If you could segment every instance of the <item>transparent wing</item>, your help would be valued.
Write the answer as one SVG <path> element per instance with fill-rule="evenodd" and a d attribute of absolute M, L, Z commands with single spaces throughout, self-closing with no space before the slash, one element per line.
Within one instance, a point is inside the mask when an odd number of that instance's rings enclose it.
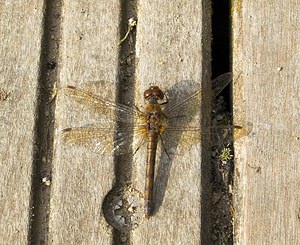
<path fill-rule="evenodd" d="M 226 73 L 225 73 L 212 80 L 212 86 L 213 98 L 217 97 L 223 90 L 232 80 L 232 73 L 230 72 Z"/>
<path fill-rule="evenodd" d="M 212 81 L 212 87 L 213 91 L 207 90 L 199 90 L 190 95 L 185 98 L 182 96 L 176 96 L 179 98 L 175 103 L 167 105 L 164 112 L 167 118 L 171 119 L 170 123 L 172 124 L 172 119 L 176 119 L 176 125 L 181 122 L 177 120 L 185 120 L 185 123 L 192 120 L 195 117 L 196 113 L 200 111 L 201 105 L 201 101 L 205 101 L 208 97 L 213 96 L 217 96 L 232 80 L 232 73 L 224 73 Z"/>
<path fill-rule="evenodd" d="M 249 122 L 242 126 L 236 125 L 221 125 L 208 128 L 192 127 L 168 127 L 161 137 L 162 141 L 165 148 L 164 150 L 168 153 L 183 152 L 190 149 L 193 145 L 201 142 L 201 140 L 205 140 L 207 137 L 212 140 L 216 141 L 216 137 L 218 142 L 222 142 L 227 144 L 232 143 L 237 140 L 250 134 L 253 127 L 252 123 Z M 214 138 L 210 138 L 212 136 Z"/>
<path fill-rule="evenodd" d="M 72 86 L 68 86 L 62 89 L 64 90 L 65 94 L 81 104 L 85 105 L 103 115 L 107 120 L 102 121 L 100 124 L 88 125 L 80 127 L 68 128 L 63 130 L 63 140 L 67 143 L 85 145 L 97 152 L 104 154 L 118 154 L 116 155 L 127 153 L 134 151 L 144 143 L 145 133 L 143 121 L 144 123 L 145 114 L 136 108 L 108 101 L 90 92 Z"/>
<path fill-rule="evenodd" d="M 85 91 L 80 89 L 73 86 L 68 86 L 62 89 L 65 93 L 65 94 L 72 98 L 77 102 L 81 104 L 85 105 L 99 113 L 103 114 L 106 118 L 114 121 L 127 122 L 131 122 L 145 116 L 143 112 L 142 112 L 136 108 L 108 101 L 90 92 Z"/>
<path fill-rule="evenodd" d="M 200 142 L 201 139 L 203 135 L 201 133 L 201 129 L 196 127 L 184 127 L 180 128 L 176 127 L 169 127 L 161 136 L 162 143 L 164 150 L 169 154 L 167 155 L 187 151 L 193 145 Z"/>
<path fill-rule="evenodd" d="M 119 155 L 127 153 L 134 152 L 146 141 L 144 130 L 142 126 L 123 126 L 115 129 L 92 125 L 89 125 L 81 127 L 67 128 L 63 130 L 62 135 L 64 142 L 71 144 L 82 145 L 86 146 L 90 148 L 95 152 L 106 155 L 110 155 L 114 154 Z"/>
<path fill-rule="evenodd" d="M 208 125 L 199 126 L 201 125 L 199 112 L 201 107 L 201 101 L 207 99 L 208 96 L 217 96 L 232 80 L 232 73 L 225 73 L 213 80 L 212 83 L 213 90 L 210 94 L 210 91 L 199 90 L 184 98 L 166 107 L 164 113 L 168 119 L 168 126 L 162 138 L 167 142 L 165 142 L 166 148 L 175 148 L 178 144 L 178 149 L 188 149 L 194 144 L 199 143 L 202 138 L 208 137 L 212 134 L 219 135 L 216 137 L 225 138 L 229 138 L 233 141 L 245 136 L 249 134 L 252 130 L 252 123 L 245 123 L 245 125 L 236 126 L 231 124 L 214 126 Z M 172 141 L 168 141 L 169 138 L 176 139 Z M 206 112 L 210 114 L 210 109 Z"/>

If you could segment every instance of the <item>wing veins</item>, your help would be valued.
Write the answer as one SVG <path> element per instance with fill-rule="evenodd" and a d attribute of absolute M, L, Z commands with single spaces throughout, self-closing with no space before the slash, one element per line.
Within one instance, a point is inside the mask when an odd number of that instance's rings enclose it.
<path fill-rule="evenodd" d="M 116 112 L 116 116 L 118 116 L 118 112 L 129 114 L 136 118 L 145 116 L 145 114 L 141 111 L 133 107 L 131 107 L 121 104 L 116 103 L 106 100 L 105 100 L 99 96 L 94 94 L 75 87 L 73 86 L 67 86 L 65 89 L 67 94 L 72 98 L 78 103 L 85 105 L 92 109 L 94 109 L 102 114 L 107 114 L 107 111 L 110 111 L 113 115 L 115 111 Z M 122 121 L 123 118 L 122 117 L 118 120 Z"/>

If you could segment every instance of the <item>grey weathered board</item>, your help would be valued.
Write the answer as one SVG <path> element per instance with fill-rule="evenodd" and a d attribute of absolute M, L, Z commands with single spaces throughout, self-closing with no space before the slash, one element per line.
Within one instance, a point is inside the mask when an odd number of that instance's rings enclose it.
<path fill-rule="evenodd" d="M 87 110 L 65 97 L 63 93 L 59 91 L 57 100 L 55 152 L 53 166 L 49 239 L 54 244 L 111 244 L 112 230 L 107 225 L 102 213 L 102 201 L 112 188 L 114 177 L 113 156 L 103 156 L 81 146 L 69 146 L 61 141 L 61 128 L 76 126 L 97 122 L 96 114 Z M 210 31 L 209 23 L 210 14 L 208 4 L 197 1 L 173 1 L 169 3 L 147 3 L 141 1 L 138 5 L 138 16 L 136 51 L 136 63 L 135 104 L 143 105 L 142 93 L 151 84 L 159 85 L 164 91 L 177 83 L 191 80 L 199 88 L 210 81 Z M 118 47 L 116 47 L 119 37 L 119 1 L 88 1 L 78 4 L 72 1 L 64 3 L 63 14 L 60 79 L 59 88 L 67 85 L 84 86 L 90 81 L 104 81 L 93 91 L 114 102 L 118 62 Z M 201 187 L 201 157 L 199 147 L 175 159 L 170 172 L 168 182 L 161 181 L 165 191 L 159 210 L 154 217 L 144 221 L 132 232 L 131 239 L 132 244 L 196 244 L 200 243 L 201 225 Z M 132 187 L 143 193 L 145 173 L 145 156 L 140 150 L 134 158 Z"/>
<path fill-rule="evenodd" d="M 105 196 L 111 189 L 114 178 L 114 171 L 113 156 L 106 157 L 96 153 L 87 148 L 80 146 L 71 147 L 61 142 L 61 129 L 68 127 L 96 123 L 99 118 L 86 107 L 81 106 L 66 97 L 61 89 L 58 89 L 58 98 L 56 108 L 56 133 L 53 168 L 50 211 L 49 240 L 54 244 L 110 244 L 112 240 L 112 234 L 106 223 L 102 214 L 102 203 Z M 89 1 L 66 1 L 63 6 L 62 36 L 60 56 L 59 82 L 57 87 L 61 88 L 67 85 L 71 85 L 80 87 L 87 83 L 103 80 L 102 86 L 96 87 L 95 93 L 103 95 L 113 101 L 115 100 L 115 94 L 118 60 L 118 50 L 117 46 L 119 35 L 120 6 L 119 1 L 101 1 L 91 0 Z"/>
<path fill-rule="evenodd" d="M 240 77 L 234 84 L 234 115 L 237 122 L 243 118 L 253 123 L 253 132 L 246 138 L 235 143 L 235 151 L 236 157 L 235 162 L 235 228 L 236 244 L 300 244 L 300 196 L 299 192 L 300 180 L 300 128 L 299 124 L 300 116 L 300 33 L 299 29 L 300 21 L 299 0 L 294 0 L 288 1 L 233 1 L 233 67 L 236 74 L 242 73 Z"/>
<path fill-rule="evenodd" d="M 31 175 L 34 151 L 34 133 L 37 91 L 39 74 L 39 66 L 42 32 L 43 8 L 43 1 L 16 1 L 13 3 L 10 1 L 2 1 L 0 8 L 0 37 L 1 41 L 0 50 L 1 63 L 0 68 L 0 167 L 0 244 L 26 244 L 29 229 L 30 211 Z"/>
<path fill-rule="evenodd" d="M 140 1 L 138 7 L 137 45 L 136 44 L 137 56 L 136 76 L 137 86 L 136 90 L 138 102 L 143 103 L 141 91 L 145 90 L 150 84 L 156 84 L 166 91 L 177 85 L 179 90 L 185 88 L 186 81 L 192 81 L 196 87 L 207 88 L 210 80 L 210 14 L 209 1 L 188 1 Z M 158 194 L 155 200 L 159 208 L 155 216 L 142 223 L 139 228 L 133 231 L 132 238 L 133 244 L 199 244 L 201 231 L 201 154 L 199 148 L 194 148 L 183 155 L 177 155 L 171 162 L 166 159 L 160 159 L 157 164 L 157 190 Z M 145 171 L 144 161 L 145 156 L 141 154 L 137 156 L 136 170 L 133 174 L 135 179 L 134 183 L 139 190 L 143 190 Z"/>

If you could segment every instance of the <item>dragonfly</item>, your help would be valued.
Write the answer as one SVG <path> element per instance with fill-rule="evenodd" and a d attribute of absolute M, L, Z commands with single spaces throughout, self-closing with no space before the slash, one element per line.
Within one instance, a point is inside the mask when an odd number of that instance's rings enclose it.
<path fill-rule="evenodd" d="M 210 94 L 199 89 L 186 97 L 182 97 L 179 99 L 173 98 L 172 102 L 158 86 L 150 86 L 143 94 L 145 105 L 143 109 L 113 102 L 108 100 L 88 91 L 72 86 L 68 86 L 63 89 L 68 97 L 83 105 L 87 106 L 103 116 L 103 120 L 97 124 L 69 128 L 63 129 L 63 138 L 67 143 L 83 144 L 87 143 L 93 145 L 95 151 L 104 154 L 126 154 L 129 149 L 134 149 L 133 154 L 139 149 L 141 145 L 146 144 L 147 148 L 147 152 L 145 168 L 145 186 L 144 195 L 145 205 L 144 209 L 145 217 L 148 218 L 152 215 L 154 206 L 153 198 L 155 167 L 157 149 L 159 140 L 163 149 L 169 157 L 168 149 L 168 144 L 163 144 L 166 142 L 165 137 L 169 137 L 173 134 L 180 133 L 180 139 L 182 143 L 177 146 L 187 146 L 200 141 L 202 133 L 199 120 L 194 120 L 201 104 L 201 100 L 205 99 Z M 212 81 L 214 87 L 212 96 L 217 96 L 232 80 L 232 73 L 225 73 Z M 131 147 L 124 147 L 126 145 Z"/>

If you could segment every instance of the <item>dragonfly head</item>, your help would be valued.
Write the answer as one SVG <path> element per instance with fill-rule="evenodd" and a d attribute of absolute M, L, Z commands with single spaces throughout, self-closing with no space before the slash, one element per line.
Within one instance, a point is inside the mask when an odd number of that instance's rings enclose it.
<path fill-rule="evenodd" d="M 157 103 L 158 100 L 162 100 L 164 98 L 164 94 L 161 89 L 157 86 L 150 86 L 149 89 L 148 89 L 144 92 L 144 96 L 145 100 L 149 101 L 151 103 Z"/>

